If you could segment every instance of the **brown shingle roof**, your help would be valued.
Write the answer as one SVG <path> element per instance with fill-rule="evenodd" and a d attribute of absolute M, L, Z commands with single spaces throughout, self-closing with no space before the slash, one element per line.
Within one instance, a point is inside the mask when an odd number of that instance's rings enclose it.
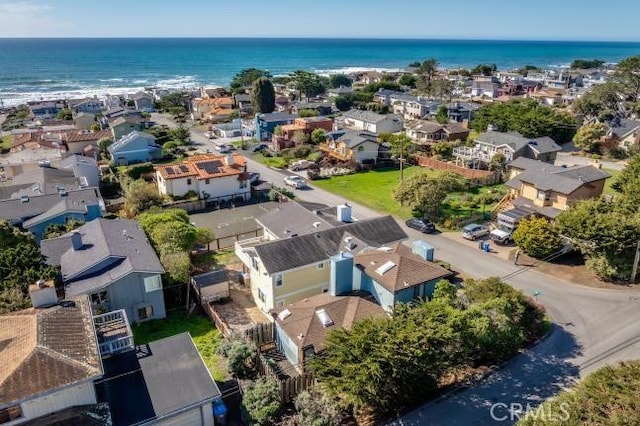
<path fill-rule="evenodd" d="M 371 295 L 367 293 L 355 295 L 335 296 L 325 293 L 292 304 L 285 308 L 278 308 L 272 312 L 279 313 L 286 309 L 292 314 L 285 319 L 276 318 L 276 321 L 296 345 L 301 349 L 312 345 L 316 353 L 323 349 L 326 336 L 331 331 L 338 328 L 350 329 L 355 322 L 368 318 L 388 318 L 388 316 L 380 305 L 376 304 Z M 324 327 L 316 312 L 323 308 L 334 323 L 330 326 Z"/>
<path fill-rule="evenodd" d="M 437 279 L 444 278 L 451 275 L 450 271 L 432 262 L 428 261 L 413 253 L 410 248 L 402 244 L 398 243 L 386 250 L 378 249 L 358 253 L 355 258 L 355 264 L 361 267 L 367 275 L 393 293 L 400 291 L 407 288 Z M 382 275 L 375 271 L 386 262 L 392 262 L 396 265 Z"/>
<path fill-rule="evenodd" d="M 67 132 L 63 137 L 67 143 L 81 142 L 90 141 L 97 141 L 103 138 L 111 138 L 112 134 L 110 131 L 106 130 L 94 132 L 89 132 L 81 130 Z"/>
<path fill-rule="evenodd" d="M 40 393 L 102 375 L 102 370 L 88 298 L 85 296 L 74 299 L 75 306 L 69 307 L 56 306 L 48 309 L 28 309 L 0 316 L 0 406 L 9 403 L 27 398 Z"/>

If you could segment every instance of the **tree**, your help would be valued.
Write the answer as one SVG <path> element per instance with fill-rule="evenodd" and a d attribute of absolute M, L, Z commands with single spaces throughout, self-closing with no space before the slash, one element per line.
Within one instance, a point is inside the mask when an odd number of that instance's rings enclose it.
<path fill-rule="evenodd" d="M 557 231 L 546 219 L 534 217 L 521 220 L 513 235 L 514 242 L 528 255 L 538 259 L 546 258 L 553 254 L 558 252 L 563 246 L 562 239 Z"/>
<path fill-rule="evenodd" d="M 170 278 L 173 283 L 188 284 L 189 280 L 190 257 L 188 252 L 184 251 L 182 252 L 161 252 L 160 261 L 165 270 L 166 275 Z"/>
<path fill-rule="evenodd" d="M 493 75 L 493 73 L 497 71 L 497 67 L 496 64 L 480 64 L 471 70 L 471 74 L 478 75 L 489 76 Z"/>
<path fill-rule="evenodd" d="M 326 142 L 326 134 L 325 130 L 318 128 L 312 131 L 310 138 L 310 142 L 315 145 Z"/>
<path fill-rule="evenodd" d="M 449 119 L 448 108 L 444 105 L 440 105 L 437 112 L 436 117 L 436 121 L 441 124 L 447 124 L 449 123 Z"/>
<path fill-rule="evenodd" d="M 177 126 L 169 131 L 169 135 L 173 140 L 178 142 L 181 145 L 187 145 L 190 140 L 190 132 L 188 128 L 182 124 L 178 124 Z"/>
<path fill-rule="evenodd" d="M 47 227 L 43 234 L 43 239 L 55 238 L 63 235 L 66 233 L 78 228 L 84 224 L 84 221 L 70 220 L 63 224 L 52 224 Z"/>
<path fill-rule="evenodd" d="M 63 120 L 67 121 L 73 119 L 73 114 L 71 110 L 67 108 L 63 108 L 65 109 L 60 110 L 56 116 L 57 120 Z"/>
<path fill-rule="evenodd" d="M 295 400 L 295 407 L 298 413 L 299 423 L 300 426 L 338 426 L 342 424 L 343 416 L 337 401 L 321 390 L 317 386 L 309 390 L 305 390 L 298 395 Z"/>
<path fill-rule="evenodd" d="M 262 377 L 257 380 L 248 384 L 244 393 L 242 402 L 251 420 L 259 425 L 275 425 L 281 410 L 281 404 L 278 386 L 274 378 L 268 377 Z"/>
<path fill-rule="evenodd" d="M 433 89 L 432 91 L 433 95 L 442 100 L 446 99 L 451 100 L 454 91 L 456 87 L 456 83 L 453 81 L 446 78 L 437 78 L 432 81 L 432 85 Z"/>
<path fill-rule="evenodd" d="M 154 186 L 141 179 L 139 179 L 132 182 L 125 187 L 124 196 L 125 200 L 124 207 L 125 212 L 130 216 L 133 217 L 149 209 L 154 206 L 158 206 L 162 204 L 162 197 Z"/>
<path fill-rule="evenodd" d="M 163 155 L 171 155 L 175 154 L 176 151 L 180 144 L 178 141 L 169 141 L 162 146 L 162 149 Z"/>
<path fill-rule="evenodd" d="M 571 389 L 564 390 L 522 418 L 516 425 L 521 426 L 549 426 L 562 424 L 567 425 L 629 425 L 638 424 L 638 418 L 637 396 L 640 392 L 640 361 L 629 361 L 613 366 L 605 366 L 576 383 Z"/>
<path fill-rule="evenodd" d="M 571 69 L 591 69 L 600 68 L 606 62 L 599 59 L 588 60 L 582 59 L 576 59 L 570 65 Z"/>
<path fill-rule="evenodd" d="M 448 281 L 443 279 L 438 282 L 435 287 L 432 298 L 434 300 L 444 300 L 450 302 L 454 301 L 457 297 L 457 287 Z"/>
<path fill-rule="evenodd" d="M 447 141 L 441 141 L 431 144 L 430 147 L 431 153 L 434 155 L 438 155 L 445 159 L 450 159 L 453 154 L 454 143 Z"/>
<path fill-rule="evenodd" d="M 261 77 L 252 82 L 251 102 L 255 111 L 259 113 L 272 113 L 275 109 L 275 92 L 272 82 L 266 77 Z"/>
<path fill-rule="evenodd" d="M 101 130 L 101 125 L 98 123 L 96 122 L 91 124 L 89 130 L 92 132 L 97 132 Z"/>
<path fill-rule="evenodd" d="M 622 195 L 633 205 L 640 206 L 640 193 L 638 192 L 640 189 L 640 154 L 636 154 L 627 161 L 627 165 L 615 179 L 612 185 L 613 189 Z"/>
<path fill-rule="evenodd" d="M 397 135 L 391 135 L 389 138 L 389 142 L 391 146 L 391 151 L 392 155 L 399 160 L 400 164 L 400 181 L 402 182 L 404 178 L 403 172 L 404 168 L 404 164 L 407 160 L 407 157 L 410 155 L 413 144 L 410 138 L 406 134 L 402 133 Z"/>
<path fill-rule="evenodd" d="M 174 92 L 170 92 L 160 97 L 160 98 L 156 103 L 158 109 L 164 112 L 168 112 L 173 114 L 178 111 L 179 108 L 184 114 L 188 108 L 192 98 L 193 97 L 191 93 L 187 91 L 176 91 Z"/>
<path fill-rule="evenodd" d="M 623 114 L 624 107 L 622 101 L 622 86 L 618 83 L 609 81 L 603 84 L 598 84 L 589 91 L 573 102 L 572 107 L 575 112 L 604 121 L 610 120 Z"/>
<path fill-rule="evenodd" d="M 518 73 L 525 77 L 527 76 L 530 71 L 542 72 L 541 71 L 543 70 L 537 66 L 533 65 L 526 65 L 524 66 L 518 70 Z"/>
<path fill-rule="evenodd" d="M 438 62 L 435 58 L 431 58 L 422 62 L 418 68 L 417 72 L 418 78 L 416 84 L 417 90 L 425 94 L 431 95 L 433 90 L 432 85 L 432 81 L 437 71 Z"/>
<path fill-rule="evenodd" d="M 0 221 L 0 314 L 30 307 L 30 300 L 28 294 L 28 286 L 35 283 L 41 279 L 53 279 L 57 273 L 56 268 L 45 264 L 42 255 L 32 235 L 23 233 L 5 221 Z"/>
<path fill-rule="evenodd" d="M 626 58 L 619 62 L 614 75 L 614 79 L 620 83 L 624 87 L 624 92 L 632 102 L 637 102 L 640 94 L 640 55 L 639 55 Z"/>
<path fill-rule="evenodd" d="M 497 153 L 493 155 L 490 161 L 489 166 L 489 170 L 496 172 L 503 173 L 506 169 L 506 158 L 503 153 L 499 152 L 497 152 Z"/>
<path fill-rule="evenodd" d="M 227 360 L 227 370 L 235 377 L 242 379 L 251 379 L 255 378 L 257 374 L 256 365 L 258 354 L 256 346 L 246 339 L 239 335 L 235 335 L 230 339 L 223 340 L 217 350 L 219 354 L 224 356 Z"/>
<path fill-rule="evenodd" d="M 408 205 L 419 210 L 425 215 L 429 215 L 434 218 L 439 217 L 439 208 L 442 203 L 450 192 L 458 191 L 463 189 L 465 185 L 465 181 L 463 177 L 455 172 L 443 170 L 438 170 L 430 172 L 421 172 L 400 183 L 394 193 L 394 199 L 404 205 Z"/>
<path fill-rule="evenodd" d="M 264 77 L 271 80 L 272 74 L 268 71 L 255 68 L 248 68 L 241 71 L 233 77 L 230 84 L 230 88 L 236 93 L 243 92 L 245 88 L 249 87 L 258 79 Z"/>
<path fill-rule="evenodd" d="M 409 87 L 410 88 L 414 88 L 416 87 L 417 79 L 415 75 L 411 74 L 403 74 L 398 81 L 400 85 Z"/>
<path fill-rule="evenodd" d="M 346 95 L 341 95 L 336 97 L 334 100 L 337 109 L 341 111 L 347 111 L 351 109 L 355 101 L 355 97 L 349 94 L 344 94 Z"/>
<path fill-rule="evenodd" d="M 597 122 L 593 122 L 580 127 L 574 136 L 573 141 L 576 147 L 580 148 L 588 152 L 593 152 L 598 151 L 599 146 L 602 139 L 606 134 L 608 130 L 606 125 Z"/>
<path fill-rule="evenodd" d="M 297 70 L 290 75 L 296 86 L 296 89 L 300 92 L 301 98 L 303 94 L 308 99 L 323 93 L 326 89 L 320 76 L 317 74 L 301 70 Z"/>
<path fill-rule="evenodd" d="M 195 243 L 197 235 L 195 227 L 189 223 L 177 221 L 160 223 L 152 228 L 148 233 L 150 238 L 161 254 L 164 253 L 172 253 L 182 251 L 187 251 L 192 249 Z"/>
<path fill-rule="evenodd" d="M 299 145 L 307 143 L 309 140 L 309 134 L 306 133 L 302 131 L 297 131 L 293 133 L 292 139 L 295 143 Z"/>
<path fill-rule="evenodd" d="M 201 246 L 208 246 L 211 242 L 215 240 L 215 234 L 208 228 L 196 227 L 196 234 L 195 243 Z"/>
<path fill-rule="evenodd" d="M 298 112 L 298 116 L 301 117 L 314 117 L 319 115 L 318 111 L 315 109 L 303 109 Z"/>
<path fill-rule="evenodd" d="M 352 85 L 352 80 L 347 75 L 341 74 L 333 74 L 329 76 L 329 88 L 351 87 Z"/>
<path fill-rule="evenodd" d="M 104 138 L 99 139 L 97 143 L 101 151 L 106 153 L 109 146 L 114 143 L 113 139 L 108 137 L 104 137 Z"/>

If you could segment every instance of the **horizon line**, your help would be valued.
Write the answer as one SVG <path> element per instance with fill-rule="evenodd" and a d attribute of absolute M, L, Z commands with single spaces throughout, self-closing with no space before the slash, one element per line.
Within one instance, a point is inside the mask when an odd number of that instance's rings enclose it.
<path fill-rule="evenodd" d="M 1 36 L 0 40 L 72 40 L 76 39 L 93 40 L 120 40 L 131 39 L 150 40 L 187 39 L 236 40 L 352 40 L 381 40 L 388 41 L 392 40 L 403 41 L 448 41 L 501 42 L 564 42 L 587 43 L 617 43 L 640 44 L 640 39 L 636 40 L 620 39 L 604 39 L 600 40 L 573 38 L 543 39 L 511 38 L 455 38 L 392 36 L 383 37 L 377 36 L 259 36 L 149 36 L 56 36 L 52 37 L 46 36 Z"/>

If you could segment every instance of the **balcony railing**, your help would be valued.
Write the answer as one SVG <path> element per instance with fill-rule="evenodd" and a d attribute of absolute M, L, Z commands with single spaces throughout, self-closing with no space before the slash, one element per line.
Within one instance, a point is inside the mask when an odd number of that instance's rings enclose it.
<path fill-rule="evenodd" d="M 133 336 L 125 310 L 120 310 L 114 311 L 94 316 L 94 323 L 100 351 L 102 357 L 109 356 L 118 353 L 133 349 L 135 345 L 134 344 Z"/>

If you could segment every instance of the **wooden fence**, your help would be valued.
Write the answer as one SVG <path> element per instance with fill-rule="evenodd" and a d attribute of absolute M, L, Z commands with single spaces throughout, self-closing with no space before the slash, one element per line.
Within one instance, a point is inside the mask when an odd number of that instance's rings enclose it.
<path fill-rule="evenodd" d="M 257 324 L 253 327 L 244 331 L 244 336 L 248 339 L 253 342 L 259 347 L 275 342 L 275 324 L 273 322 Z"/>
<path fill-rule="evenodd" d="M 232 337 L 234 333 L 232 329 L 224 319 L 217 311 L 212 303 L 205 303 L 201 306 L 214 323 L 223 336 L 228 339 Z"/>
<path fill-rule="evenodd" d="M 481 186 L 494 184 L 500 182 L 500 175 L 490 171 L 466 168 L 450 163 L 423 156 L 418 155 L 416 156 L 417 164 L 421 167 L 425 167 L 438 170 L 449 170 L 457 173 L 463 176 L 471 186 Z"/>

